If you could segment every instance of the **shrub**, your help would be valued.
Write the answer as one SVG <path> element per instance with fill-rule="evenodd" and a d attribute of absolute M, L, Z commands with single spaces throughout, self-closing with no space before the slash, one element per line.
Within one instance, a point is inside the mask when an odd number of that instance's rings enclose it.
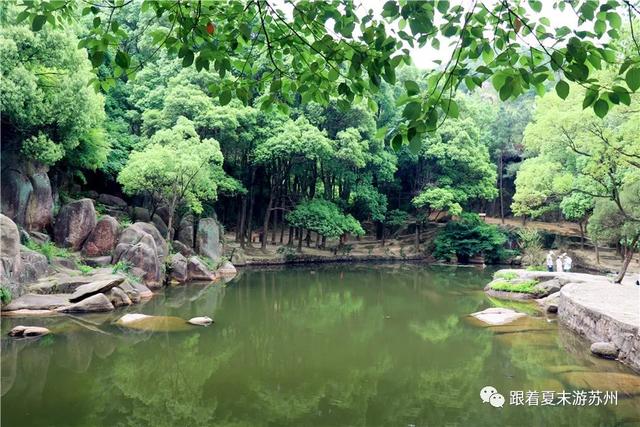
<path fill-rule="evenodd" d="M 434 241 L 434 247 L 433 256 L 438 259 L 449 260 L 456 257 L 462 263 L 468 262 L 470 258 L 480 255 L 484 256 L 487 263 L 497 263 L 511 255 L 511 251 L 504 248 L 507 238 L 506 234 L 494 225 L 487 224 L 476 214 L 466 213 L 461 215 L 460 220 L 448 222 L 444 229 L 438 233 Z"/>
<path fill-rule="evenodd" d="M 518 244 L 522 252 L 522 261 L 524 265 L 539 265 L 544 258 L 542 240 L 540 233 L 536 230 L 532 228 L 524 228 L 517 231 Z"/>
<path fill-rule="evenodd" d="M 12 295 L 11 290 L 3 286 L 0 286 L 0 301 L 4 304 L 8 304 L 12 299 Z"/>
<path fill-rule="evenodd" d="M 87 275 L 93 272 L 94 268 L 85 264 L 81 264 L 77 265 L 78 270 L 84 275 Z"/>
<path fill-rule="evenodd" d="M 128 262 L 120 260 L 115 264 L 113 265 L 112 269 L 112 273 L 116 273 L 121 272 L 127 274 L 131 272 L 131 264 Z"/>
<path fill-rule="evenodd" d="M 297 254 L 296 255 L 296 251 L 293 247 L 289 246 L 281 246 L 275 251 L 282 256 L 285 260 L 290 261 L 296 258 Z"/>

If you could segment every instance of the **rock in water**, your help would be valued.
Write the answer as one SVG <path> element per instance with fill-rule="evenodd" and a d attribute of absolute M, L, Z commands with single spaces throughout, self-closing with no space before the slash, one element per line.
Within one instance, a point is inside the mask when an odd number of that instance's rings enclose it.
<path fill-rule="evenodd" d="M 118 287 L 112 287 L 106 295 L 114 306 L 114 307 L 127 306 L 132 304 L 132 302 L 128 295 L 123 290 Z"/>
<path fill-rule="evenodd" d="M 620 350 L 612 343 L 608 342 L 595 342 L 590 346 L 590 350 L 593 354 L 603 358 L 610 359 L 616 359 Z"/>
<path fill-rule="evenodd" d="M 223 264 L 216 272 L 217 274 L 227 276 L 233 276 L 237 274 L 237 271 L 235 267 L 231 262 L 227 261 L 223 263 Z"/>
<path fill-rule="evenodd" d="M 43 327 L 33 326 L 16 326 L 9 332 L 9 336 L 14 337 L 38 337 L 46 335 L 50 333 L 49 329 Z"/>
<path fill-rule="evenodd" d="M 188 320 L 188 323 L 193 325 L 204 326 L 209 326 L 214 321 L 210 318 L 205 316 L 200 316 L 202 317 L 195 317 Z"/>
<path fill-rule="evenodd" d="M 211 281 L 215 280 L 215 274 L 211 272 L 203 262 L 196 256 L 193 256 L 188 259 L 187 268 L 187 274 L 189 280 L 200 281 Z"/>
<path fill-rule="evenodd" d="M 177 331 L 187 330 L 189 327 L 183 319 L 171 316 L 152 316 L 134 313 L 122 316 L 115 324 L 131 329 L 156 332 Z"/>
<path fill-rule="evenodd" d="M 96 214 L 92 199 L 85 198 L 68 204 L 63 206 L 56 218 L 54 229 L 54 238 L 55 242 L 74 251 L 79 250 L 86 239 L 96 225 Z"/>
<path fill-rule="evenodd" d="M 527 316 L 523 313 L 520 313 L 510 309 L 494 307 L 482 311 L 471 314 L 471 316 L 483 322 L 493 326 L 506 324 L 511 322 L 522 317 Z"/>

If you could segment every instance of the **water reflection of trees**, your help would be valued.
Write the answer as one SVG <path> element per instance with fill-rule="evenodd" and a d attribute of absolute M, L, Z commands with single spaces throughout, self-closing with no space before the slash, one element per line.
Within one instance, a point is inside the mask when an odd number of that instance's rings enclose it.
<path fill-rule="evenodd" d="M 470 269 L 454 273 L 429 271 L 423 268 L 398 266 L 388 269 L 369 266 L 362 270 L 338 266 L 334 268 L 247 272 L 242 279 L 221 292 L 197 288 L 174 289 L 148 303 L 144 312 L 184 317 L 214 312 L 215 326 L 186 332 L 146 334 L 102 327 L 113 335 L 105 336 L 83 331 L 72 337 L 67 332 L 57 337 L 50 353 L 55 370 L 38 374 L 45 384 L 40 394 L 50 398 L 54 383 L 75 372 L 75 396 L 84 403 L 75 414 L 83 425 L 101 425 L 106 420 L 115 426 L 214 425 L 362 425 L 441 424 L 443 420 L 470 421 L 474 415 L 463 406 L 478 399 L 478 372 L 482 372 L 493 349 L 490 332 L 468 326 L 459 316 L 477 309 L 484 302 L 475 291 L 484 279 Z M 20 383 L 33 385 L 38 379 L 19 372 Z"/>

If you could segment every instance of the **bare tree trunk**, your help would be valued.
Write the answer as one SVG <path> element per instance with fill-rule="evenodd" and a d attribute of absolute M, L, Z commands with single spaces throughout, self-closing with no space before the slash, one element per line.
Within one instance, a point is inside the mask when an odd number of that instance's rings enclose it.
<path fill-rule="evenodd" d="M 273 215 L 273 226 L 271 240 L 271 244 L 274 245 L 276 244 L 276 238 L 278 222 L 278 216 L 279 212 L 276 210 Z"/>
<path fill-rule="evenodd" d="M 580 232 L 581 244 L 581 249 L 584 249 L 585 241 L 585 236 L 583 223 L 581 220 L 579 223 Z"/>
<path fill-rule="evenodd" d="M 306 245 L 308 247 L 310 247 L 311 235 L 311 231 L 309 230 L 308 229 L 306 235 L 305 239 Z"/>
<path fill-rule="evenodd" d="M 597 240 L 595 240 L 594 243 L 595 247 L 596 259 L 597 264 L 600 265 L 600 257 L 599 248 Z"/>
<path fill-rule="evenodd" d="M 316 248 L 319 248 L 320 246 L 320 236 L 317 232 L 316 234 Z"/>
<path fill-rule="evenodd" d="M 634 248 L 635 248 L 640 236 L 636 236 L 631 244 L 626 249 L 625 255 L 621 269 L 618 275 L 614 281 L 616 283 L 621 283 L 624 277 L 635 252 Z"/>
<path fill-rule="evenodd" d="M 502 149 L 500 153 L 499 174 L 499 194 L 501 223 L 504 224 L 505 220 L 504 210 L 503 191 L 503 161 L 504 153 Z"/>
<path fill-rule="evenodd" d="M 290 246 L 292 246 L 293 242 L 294 232 L 294 228 L 290 226 L 289 228 L 289 232 L 287 245 Z"/>
<path fill-rule="evenodd" d="M 256 171 L 257 170 L 253 169 L 250 184 L 250 190 L 249 208 L 247 222 L 248 222 L 247 227 L 247 241 L 250 248 L 252 245 L 252 237 L 253 217 L 253 213 L 255 202 L 254 186 L 253 185 L 254 180 Z"/>
<path fill-rule="evenodd" d="M 264 250 L 266 249 L 268 236 L 269 221 L 273 204 L 273 192 L 271 192 L 268 204 L 265 212 L 263 224 L 262 236 L 261 249 Z"/>
<path fill-rule="evenodd" d="M 420 226 L 417 222 L 416 224 L 415 235 L 415 249 L 417 253 L 419 251 L 420 237 Z"/>
<path fill-rule="evenodd" d="M 240 222 L 237 233 L 241 248 L 244 248 L 245 244 L 245 235 L 246 217 L 247 201 L 247 197 L 243 196 L 242 198 L 240 218 Z"/>
<path fill-rule="evenodd" d="M 298 252 L 302 252 L 303 231 L 300 227 L 298 230 L 298 249 L 297 247 Z"/>

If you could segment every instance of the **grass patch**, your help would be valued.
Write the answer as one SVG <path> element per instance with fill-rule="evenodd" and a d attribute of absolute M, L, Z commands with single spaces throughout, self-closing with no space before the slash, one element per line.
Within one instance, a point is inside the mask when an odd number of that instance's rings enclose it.
<path fill-rule="evenodd" d="M 3 286 L 0 286 L 0 300 L 3 304 L 7 304 L 11 302 L 12 298 L 12 294 L 10 289 Z"/>
<path fill-rule="evenodd" d="M 539 282 L 536 280 L 530 279 L 532 280 L 528 280 L 516 283 L 508 282 L 510 281 L 500 280 L 495 282 L 491 284 L 491 289 L 498 291 L 514 292 L 525 293 L 534 293 L 534 288 Z"/>
<path fill-rule="evenodd" d="M 25 246 L 30 249 L 40 253 L 44 255 L 49 262 L 52 259 L 57 257 L 68 258 L 72 257 L 72 253 L 66 249 L 55 246 L 52 242 L 48 242 L 40 244 L 37 243 L 32 240 L 26 242 Z"/>
<path fill-rule="evenodd" d="M 507 281 L 509 281 L 515 279 L 519 277 L 517 273 L 513 272 L 497 272 L 493 275 L 495 279 L 503 279 Z"/>
<path fill-rule="evenodd" d="M 79 264 L 78 266 L 77 264 L 77 269 L 84 275 L 88 275 L 92 273 L 94 270 L 94 268 L 88 265 L 84 264 Z"/>

